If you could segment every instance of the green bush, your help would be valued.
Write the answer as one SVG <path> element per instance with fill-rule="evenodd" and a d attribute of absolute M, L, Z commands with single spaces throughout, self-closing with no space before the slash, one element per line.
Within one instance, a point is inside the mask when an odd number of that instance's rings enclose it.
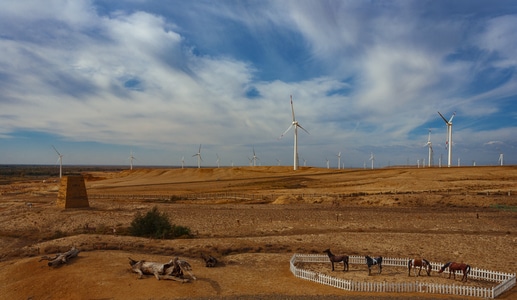
<path fill-rule="evenodd" d="M 138 212 L 131 223 L 129 230 L 130 234 L 134 236 L 157 238 L 167 239 L 170 238 L 189 236 L 191 235 L 189 228 L 181 226 L 172 225 L 169 220 L 167 214 L 159 212 L 157 207 L 153 207 L 152 210 L 143 215 Z"/>

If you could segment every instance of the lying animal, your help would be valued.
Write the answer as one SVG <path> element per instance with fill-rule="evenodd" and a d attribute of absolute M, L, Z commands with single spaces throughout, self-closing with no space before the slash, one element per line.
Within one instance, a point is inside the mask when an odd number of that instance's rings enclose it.
<path fill-rule="evenodd" d="M 174 260 L 171 260 L 166 264 L 154 262 L 148 262 L 144 260 L 137 261 L 129 258 L 129 263 L 131 266 L 132 271 L 139 274 L 139 279 L 141 279 L 144 274 L 149 275 L 154 275 L 160 281 L 160 275 L 165 275 L 167 270 L 174 266 Z"/>
<path fill-rule="evenodd" d="M 186 261 L 178 259 L 178 257 L 176 257 L 167 263 L 148 262 L 144 260 L 137 261 L 129 258 L 132 271 L 139 274 L 139 280 L 144 275 L 154 275 L 158 280 L 163 279 L 169 279 L 183 282 L 187 282 L 189 280 L 183 278 L 184 272 L 188 272 L 192 279 L 196 280 L 196 278 L 191 272 L 192 268 L 190 264 Z"/>
<path fill-rule="evenodd" d="M 217 260 L 215 257 L 209 255 L 201 254 L 202 257 L 205 262 L 205 266 L 208 267 L 215 267 L 218 261 Z"/>

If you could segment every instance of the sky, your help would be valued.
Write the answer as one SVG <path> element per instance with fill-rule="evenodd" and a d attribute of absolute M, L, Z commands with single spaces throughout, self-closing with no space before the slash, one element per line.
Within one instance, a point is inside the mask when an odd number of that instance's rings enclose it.
<path fill-rule="evenodd" d="M 517 1 L 464 0 L 342 1 L 267 0 L 255 1 L 152 1 L 140 0 L 98 1 L 76 0 L 20 1 L 0 0 L 0 164 L 57 164 L 58 156 L 53 147 L 62 155 L 63 165 L 129 165 L 132 154 L 134 166 L 197 166 L 197 154 L 201 144 L 201 167 L 248 166 L 255 151 L 257 165 L 293 165 L 293 129 L 281 136 L 292 123 L 291 96 L 296 120 L 306 131 L 298 130 L 298 150 L 301 166 L 329 167 L 370 168 L 373 154 L 375 168 L 400 165 L 428 165 L 429 135 L 433 152 L 432 165 L 448 165 L 447 127 L 439 112 L 448 120 L 452 117 L 452 166 L 498 165 L 502 153 L 505 166 L 517 163 Z"/>

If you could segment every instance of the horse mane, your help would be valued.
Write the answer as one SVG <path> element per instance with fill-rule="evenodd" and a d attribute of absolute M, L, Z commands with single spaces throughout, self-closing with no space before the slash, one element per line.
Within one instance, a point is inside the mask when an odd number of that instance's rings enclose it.
<path fill-rule="evenodd" d="M 448 262 L 442 266 L 441 270 L 443 271 L 444 270 L 452 264 L 452 262 Z"/>

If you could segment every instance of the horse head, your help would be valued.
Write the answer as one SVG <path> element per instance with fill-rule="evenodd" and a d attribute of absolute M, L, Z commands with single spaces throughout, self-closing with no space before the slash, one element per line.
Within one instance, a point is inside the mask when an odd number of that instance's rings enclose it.
<path fill-rule="evenodd" d="M 428 276 L 430 276 L 430 274 L 432 270 L 432 266 L 429 261 L 425 260 L 427 259 L 422 259 L 422 260 L 425 264 L 426 271 Z"/>
<path fill-rule="evenodd" d="M 438 273 L 442 273 L 446 268 L 450 266 L 452 262 L 448 262 L 442 266 L 438 272 Z"/>

